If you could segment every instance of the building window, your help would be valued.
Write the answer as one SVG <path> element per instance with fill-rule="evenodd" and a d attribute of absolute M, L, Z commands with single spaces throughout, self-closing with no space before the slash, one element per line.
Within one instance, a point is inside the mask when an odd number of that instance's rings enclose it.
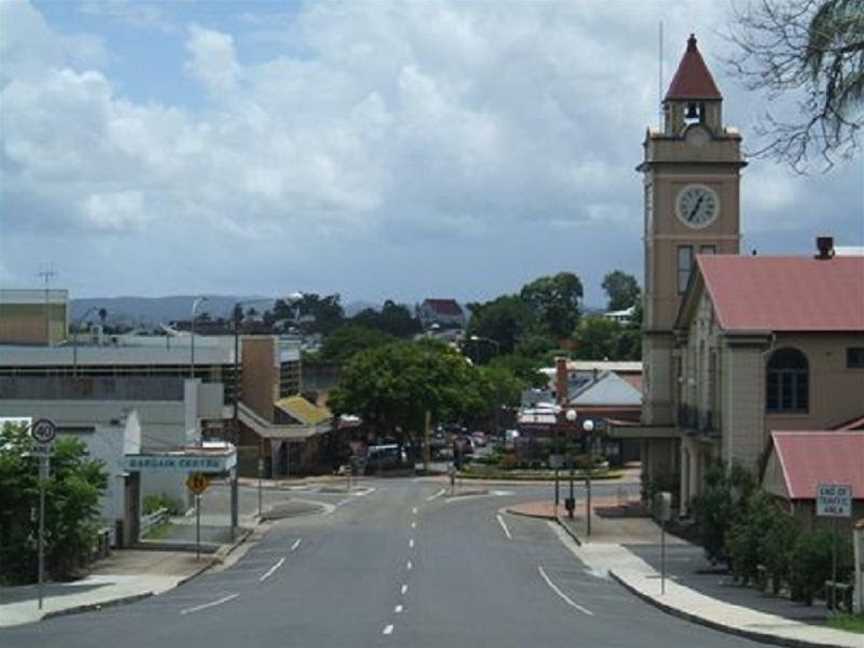
<path fill-rule="evenodd" d="M 795 349 L 788 348 L 775 351 L 771 356 L 767 366 L 766 377 L 766 411 L 771 412 L 806 412 L 809 407 L 809 374 L 807 360 L 803 353 Z"/>
<path fill-rule="evenodd" d="M 693 258 L 693 246 L 679 246 L 677 250 L 677 265 L 678 287 L 678 293 L 683 294 L 686 290 L 692 268 Z"/>
<path fill-rule="evenodd" d="M 711 255 L 716 254 L 716 246 L 712 244 L 713 245 L 702 245 L 700 248 L 700 254 L 709 254 Z"/>
<path fill-rule="evenodd" d="M 852 368 L 859 369 L 864 368 L 864 347 L 851 347 L 846 349 L 847 364 L 847 368 Z"/>

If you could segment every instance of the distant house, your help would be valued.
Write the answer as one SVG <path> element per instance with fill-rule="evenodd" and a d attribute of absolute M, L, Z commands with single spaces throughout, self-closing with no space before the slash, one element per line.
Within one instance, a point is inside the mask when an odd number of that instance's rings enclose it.
<path fill-rule="evenodd" d="M 607 312 L 603 314 L 603 318 L 613 321 L 625 326 L 631 323 L 635 314 L 636 306 L 634 305 L 626 309 Z"/>
<path fill-rule="evenodd" d="M 455 299 L 426 299 L 417 309 L 417 316 L 425 329 L 430 328 L 434 323 L 443 328 L 464 328 L 466 322 L 465 313 Z"/>

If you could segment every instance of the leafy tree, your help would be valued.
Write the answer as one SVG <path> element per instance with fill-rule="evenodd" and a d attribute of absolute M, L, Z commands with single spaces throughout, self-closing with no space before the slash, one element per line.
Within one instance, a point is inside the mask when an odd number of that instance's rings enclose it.
<path fill-rule="evenodd" d="M 356 324 L 379 330 L 390 335 L 402 338 L 410 337 L 422 331 L 422 327 L 418 319 L 414 317 L 407 306 L 398 304 L 391 300 L 386 300 L 380 312 L 371 308 L 365 309 L 354 316 L 351 321 Z"/>
<path fill-rule="evenodd" d="M 583 287 L 580 279 L 575 274 L 568 272 L 561 272 L 553 276 L 541 277 L 524 286 L 520 293 L 521 299 L 529 306 L 537 320 L 545 331 L 556 339 L 561 339 L 569 337 L 578 323 L 580 316 L 580 305 L 583 294 Z"/>
<path fill-rule="evenodd" d="M 635 277 L 620 270 L 615 270 L 606 274 L 603 280 L 602 287 L 609 297 L 607 310 L 621 310 L 626 309 L 636 304 L 640 301 L 640 290 L 639 285 Z"/>
<path fill-rule="evenodd" d="M 381 436 L 395 438 L 403 442 L 417 439 L 424 427 L 425 412 L 429 411 L 434 421 L 458 421 L 474 415 L 486 407 L 485 397 L 478 370 L 470 365 L 460 353 L 446 345 L 432 341 L 415 342 L 397 342 L 357 353 L 343 369 L 338 387 L 331 392 L 328 403 L 336 414 L 358 414 L 365 423 Z"/>
<path fill-rule="evenodd" d="M 394 337 L 379 330 L 354 324 L 342 326 L 334 331 L 324 339 L 318 358 L 322 363 L 329 364 L 343 365 L 359 352 L 378 347 L 395 341 Z"/>
<path fill-rule="evenodd" d="M 490 361 L 488 367 L 493 369 L 497 368 L 506 369 L 525 384 L 526 388 L 529 387 L 541 388 L 547 386 L 548 382 L 547 376 L 539 371 L 543 363 L 538 360 L 517 353 L 497 356 Z"/>
<path fill-rule="evenodd" d="M 535 326 L 536 320 L 531 308 L 519 297 L 510 295 L 505 295 L 488 302 L 467 304 L 472 313 L 467 332 L 467 337 L 474 335 L 493 339 L 499 344 L 502 353 L 512 353 L 518 342 Z"/>
<path fill-rule="evenodd" d="M 70 577 L 81 565 L 94 539 L 99 510 L 99 499 L 107 485 L 107 476 L 101 463 L 88 458 L 86 446 L 77 438 L 61 438 L 56 442 L 51 464 L 51 475 L 46 485 L 45 538 L 46 569 L 51 578 L 59 580 Z M 38 458 L 31 455 L 33 443 L 25 427 L 6 423 L 0 431 L 0 563 L 3 567 L 0 581 L 10 583 L 34 582 L 37 577 L 37 546 L 38 522 L 31 513 L 39 508 Z"/>
<path fill-rule="evenodd" d="M 825 581 L 832 578 L 832 552 L 833 538 L 830 532 L 821 529 L 802 533 L 797 538 L 790 554 L 790 584 L 792 599 L 811 605 L 814 597 L 823 587 Z M 845 580 L 851 561 L 852 547 L 847 538 L 843 538 L 838 545 L 838 577 Z"/>
<path fill-rule="evenodd" d="M 574 335 L 576 346 L 575 354 L 577 358 L 588 360 L 600 360 L 616 358 L 617 341 L 621 331 L 621 327 L 617 322 L 598 316 L 584 318 Z"/>
<path fill-rule="evenodd" d="M 328 334 L 340 326 L 344 320 L 344 311 L 340 302 L 340 294 L 321 296 L 315 293 L 304 293 L 301 299 L 295 303 L 301 317 L 308 316 L 315 319 L 308 327 L 309 332 L 316 333 Z"/>
<path fill-rule="evenodd" d="M 798 171 L 803 170 L 812 156 L 820 155 L 829 169 L 838 158 L 849 158 L 857 152 L 859 131 L 864 123 L 864 9 L 861 0 L 760 0 L 737 12 L 729 31 L 729 39 L 738 46 L 739 54 L 728 61 L 733 72 L 740 76 L 748 89 L 766 92 L 770 100 L 787 93 L 796 100 L 797 114 L 789 118 L 766 113 L 758 133 L 767 138 L 767 144 L 754 154 L 772 157 L 789 164 Z"/>
<path fill-rule="evenodd" d="M 98 316 L 103 327 L 105 323 L 107 318 L 107 310 L 104 308 L 100 308 L 98 311 Z"/>
<path fill-rule="evenodd" d="M 708 559 L 714 562 L 728 561 L 726 541 L 729 531 L 746 509 L 739 504 L 747 501 L 755 487 L 755 482 L 749 472 L 736 463 L 728 472 L 723 464 L 717 463 L 706 469 L 703 492 L 692 501 L 693 512 L 702 545 Z"/>

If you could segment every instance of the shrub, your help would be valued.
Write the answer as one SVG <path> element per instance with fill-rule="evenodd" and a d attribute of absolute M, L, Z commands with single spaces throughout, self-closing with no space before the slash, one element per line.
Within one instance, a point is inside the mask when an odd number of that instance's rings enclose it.
<path fill-rule="evenodd" d="M 742 514 L 733 521 L 726 538 L 726 550 L 734 575 L 746 584 L 759 576 L 758 566 L 763 565 L 771 576 L 775 591 L 779 590 L 780 583 L 787 577 L 791 551 L 797 532 L 797 526 L 792 518 L 780 509 L 770 496 L 762 492 L 754 492 L 746 502 Z"/>
<path fill-rule="evenodd" d="M 520 463 L 518 459 L 515 454 L 510 454 L 508 453 L 503 456 L 498 466 L 503 470 L 510 470 L 514 469 L 518 467 Z"/>
<path fill-rule="evenodd" d="M 814 597 L 823 589 L 824 582 L 832 578 L 832 546 L 835 538 L 829 531 L 821 530 L 801 533 L 795 543 L 791 553 L 790 570 L 789 578 L 793 599 L 811 605 Z M 852 561 L 852 552 L 851 543 L 845 538 L 837 538 L 838 581 L 848 578 Z"/>
<path fill-rule="evenodd" d="M 699 538 L 708 559 L 713 562 L 728 562 L 728 554 L 726 550 L 727 535 L 735 522 L 746 513 L 746 502 L 755 488 L 755 482 L 747 470 L 737 465 L 727 472 L 725 467 L 718 462 L 706 470 L 703 493 L 692 501 L 692 511 L 699 533 Z"/>
<path fill-rule="evenodd" d="M 773 593 L 778 594 L 782 584 L 789 579 L 793 548 L 800 533 L 798 525 L 793 517 L 775 505 L 772 510 L 770 522 L 759 539 L 759 550 L 771 584 Z"/>

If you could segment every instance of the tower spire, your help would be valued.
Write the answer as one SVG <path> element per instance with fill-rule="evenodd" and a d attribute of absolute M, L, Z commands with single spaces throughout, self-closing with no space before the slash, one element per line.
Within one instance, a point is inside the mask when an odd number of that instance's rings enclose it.
<path fill-rule="evenodd" d="M 697 39 L 692 32 L 687 42 L 687 47 L 669 87 L 664 101 L 677 100 L 722 100 L 722 96 L 697 46 Z"/>

